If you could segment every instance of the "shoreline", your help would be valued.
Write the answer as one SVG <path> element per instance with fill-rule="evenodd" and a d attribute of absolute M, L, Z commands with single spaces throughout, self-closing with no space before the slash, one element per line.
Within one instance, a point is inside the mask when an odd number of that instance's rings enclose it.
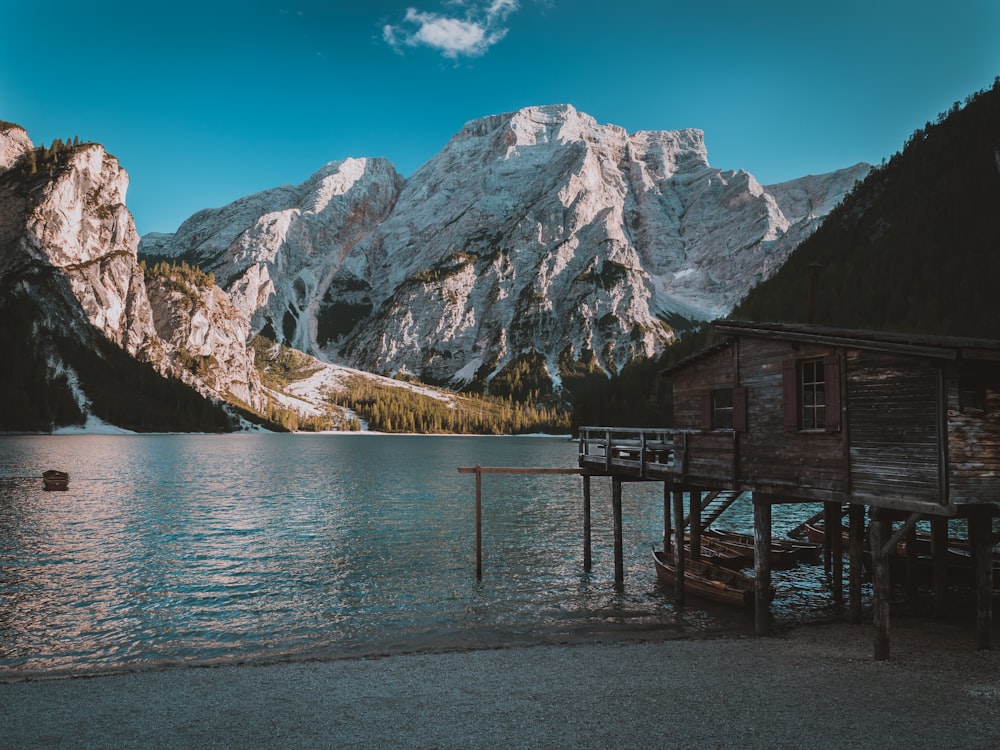
<path fill-rule="evenodd" d="M 182 748 L 204 746 L 235 747 L 552 747 L 594 748 L 647 746 L 768 747 L 848 746 L 994 748 L 1000 740 L 1000 651 L 976 652 L 966 624 L 930 622 L 918 617 L 895 626 L 891 661 L 871 660 L 871 626 L 831 623 L 797 626 L 775 636 L 688 637 L 663 640 L 536 645 L 350 659 L 172 669 L 0 684 L 0 746 L 25 748 L 62 746 Z"/>

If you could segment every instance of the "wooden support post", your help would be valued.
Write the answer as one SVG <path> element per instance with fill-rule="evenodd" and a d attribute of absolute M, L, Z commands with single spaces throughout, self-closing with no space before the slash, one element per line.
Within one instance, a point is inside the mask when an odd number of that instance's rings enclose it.
<path fill-rule="evenodd" d="M 977 623 L 977 633 L 976 642 L 978 650 L 991 650 L 992 621 L 993 609 L 992 603 L 993 569 L 991 516 L 986 513 L 975 513 L 969 520 L 970 533 L 975 571 Z"/>
<path fill-rule="evenodd" d="M 916 563 L 917 561 L 917 531 L 915 523 L 907 530 L 905 540 L 906 551 L 905 562 L 906 589 L 907 599 L 912 602 L 916 602 L 917 597 L 918 584 Z"/>
<path fill-rule="evenodd" d="M 663 487 L 663 550 L 665 554 L 670 554 L 672 547 L 671 500 L 671 484 L 668 482 L 664 482 Z"/>
<path fill-rule="evenodd" d="M 824 534 L 823 549 L 824 571 L 826 574 L 830 574 L 832 557 L 831 551 L 832 545 L 832 518 L 834 513 L 832 509 L 837 507 L 836 503 L 828 502 L 824 502 L 823 518 L 824 520 Z"/>
<path fill-rule="evenodd" d="M 831 511 L 828 515 L 829 521 L 827 528 L 827 533 L 831 541 L 830 547 L 831 565 L 830 569 L 831 575 L 832 596 L 835 604 L 843 604 L 843 532 L 841 507 L 839 503 L 830 503 Z"/>
<path fill-rule="evenodd" d="M 851 504 L 849 512 L 849 544 L 850 550 L 849 573 L 849 619 L 852 624 L 860 624 L 862 620 L 862 576 L 864 557 L 865 505 Z"/>
<path fill-rule="evenodd" d="M 754 530 L 754 548 L 756 588 L 755 613 L 755 631 L 757 635 L 767 635 L 770 630 L 771 569 L 770 554 L 772 530 L 771 504 L 768 498 L 755 492 L 753 496 Z"/>
<path fill-rule="evenodd" d="M 874 646 L 874 660 L 888 660 L 890 653 L 889 627 L 890 623 L 890 601 L 891 585 L 887 554 L 885 547 L 889 539 L 891 529 L 890 522 L 884 519 L 884 513 L 878 507 L 871 507 L 870 544 L 873 561 L 873 618 L 875 631 Z"/>
<path fill-rule="evenodd" d="M 934 617 L 941 620 L 946 616 L 948 608 L 948 594 L 947 590 L 948 582 L 947 562 L 948 534 L 948 520 L 943 517 L 934 517 L 931 522 L 931 546 L 933 563 L 934 597 Z"/>
<path fill-rule="evenodd" d="M 591 477 L 586 474 L 582 476 L 583 482 L 583 566 L 585 572 L 590 572 L 592 568 L 592 542 L 591 519 Z"/>
<path fill-rule="evenodd" d="M 685 606 L 685 587 L 684 583 L 685 573 L 684 528 L 683 491 L 673 490 L 673 497 L 674 539 L 673 550 L 676 573 L 675 580 L 675 606 Z"/>
<path fill-rule="evenodd" d="M 614 579 L 616 588 L 622 588 L 624 581 L 623 556 L 622 513 L 622 479 L 613 476 L 612 482 L 613 535 L 614 539 Z"/>
<path fill-rule="evenodd" d="M 692 489 L 689 493 L 690 542 L 691 558 L 695 560 L 701 560 L 701 491 Z"/>
<path fill-rule="evenodd" d="M 476 504 L 476 573 L 478 582 L 482 580 L 482 474 L 481 467 L 478 463 L 475 468 Z"/>

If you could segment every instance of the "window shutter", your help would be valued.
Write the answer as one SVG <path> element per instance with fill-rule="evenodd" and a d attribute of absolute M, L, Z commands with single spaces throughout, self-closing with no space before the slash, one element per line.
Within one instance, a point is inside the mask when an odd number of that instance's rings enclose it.
<path fill-rule="evenodd" d="M 783 406 L 784 426 L 786 431 L 795 432 L 799 429 L 797 374 L 797 361 L 789 359 L 783 363 Z"/>
<path fill-rule="evenodd" d="M 747 431 L 747 389 L 744 387 L 735 387 L 733 390 L 733 411 L 732 418 L 734 431 Z"/>
<path fill-rule="evenodd" d="M 827 432 L 838 432 L 841 428 L 841 359 L 834 353 L 824 358 L 825 398 L 826 402 L 825 415 L 825 428 Z"/>
<path fill-rule="evenodd" d="M 711 430 L 713 427 L 713 409 L 712 396 L 711 392 L 705 392 L 701 398 L 701 430 Z"/>

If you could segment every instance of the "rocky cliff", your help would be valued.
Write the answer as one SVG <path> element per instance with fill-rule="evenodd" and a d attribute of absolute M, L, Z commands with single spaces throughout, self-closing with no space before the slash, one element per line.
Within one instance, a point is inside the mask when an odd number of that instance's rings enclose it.
<path fill-rule="evenodd" d="M 208 291 L 182 311 L 171 309 L 170 300 L 159 296 L 155 316 L 136 254 L 139 239 L 125 201 L 129 177 L 114 157 L 98 144 L 56 143 L 50 148 L 35 148 L 22 128 L 5 123 L 0 129 L 0 275 L 5 313 L 21 324 L 8 332 L 10 346 L 27 346 L 45 379 L 68 389 L 77 408 L 52 419 L 52 427 L 69 419 L 82 422 L 93 410 L 94 398 L 80 371 L 86 368 L 92 381 L 101 378 L 98 372 L 111 366 L 108 357 L 122 361 L 105 346 L 110 343 L 139 363 L 145 363 L 163 375 L 178 377 L 206 396 L 218 397 L 237 392 L 246 404 L 261 404 L 262 391 L 246 346 L 246 328 L 239 316 L 216 315 L 218 289 Z M 201 378 L 179 353 L 187 342 L 177 331 L 163 337 L 163 318 L 176 323 L 186 315 L 198 321 L 195 339 L 210 339 L 217 350 L 219 341 L 236 341 L 211 379 Z M 18 380 L 18 372 L 4 373 L 4 379 Z M 158 424 L 141 424 L 139 428 L 162 429 Z M 127 392 L 118 393 L 126 401 Z"/>

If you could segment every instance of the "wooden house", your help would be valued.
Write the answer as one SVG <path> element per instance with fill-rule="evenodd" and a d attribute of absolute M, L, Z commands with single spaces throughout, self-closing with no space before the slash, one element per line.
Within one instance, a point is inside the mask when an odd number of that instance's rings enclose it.
<path fill-rule="evenodd" d="M 581 430 L 580 467 L 621 479 L 663 480 L 673 493 L 730 490 L 753 492 L 756 536 L 770 539 L 770 505 L 777 502 L 826 502 L 829 533 L 839 529 L 840 509 L 848 506 L 856 545 L 852 544 L 852 606 L 860 610 L 861 531 L 866 507 L 871 518 L 872 555 L 878 575 L 889 550 L 911 533 L 917 520 L 932 520 L 939 541 L 947 518 L 967 517 L 978 566 L 981 643 L 989 639 L 992 579 L 993 517 L 1000 515 L 1000 341 L 881 333 L 814 326 L 716 321 L 713 326 L 726 340 L 664 373 L 673 381 L 673 427 L 656 430 L 612 430 L 592 427 Z M 875 610 L 886 656 L 888 648 L 888 577 L 877 579 Z M 936 585 L 942 595 L 947 581 L 943 562 Z M 768 578 L 767 561 L 758 560 L 758 577 Z"/>

